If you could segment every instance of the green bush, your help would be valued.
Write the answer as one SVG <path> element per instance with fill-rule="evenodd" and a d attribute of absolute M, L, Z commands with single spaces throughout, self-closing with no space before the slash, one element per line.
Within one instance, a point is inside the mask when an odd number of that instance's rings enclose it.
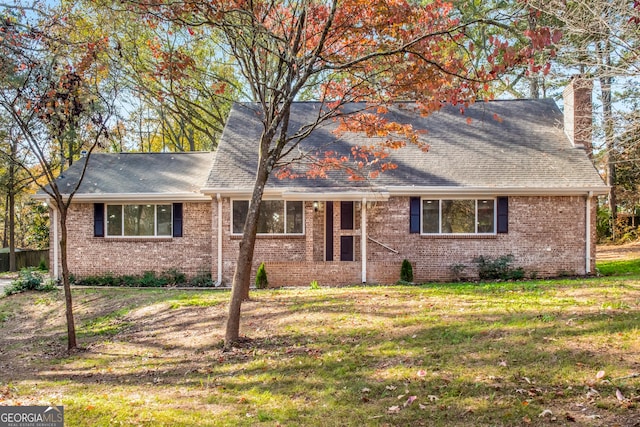
<path fill-rule="evenodd" d="M 310 289 L 315 290 L 321 289 L 320 288 L 320 286 L 317 280 L 312 280 L 310 284 Z"/>
<path fill-rule="evenodd" d="M 512 264 L 515 258 L 512 254 L 508 254 L 495 258 L 480 256 L 472 260 L 478 265 L 478 272 L 480 280 L 518 280 L 524 278 L 524 270 L 521 268 L 513 268 Z"/>
<path fill-rule="evenodd" d="M 189 285 L 195 287 L 212 287 L 214 283 L 211 276 L 211 272 L 207 270 L 201 270 L 189 281 Z"/>
<path fill-rule="evenodd" d="M 54 279 L 45 278 L 43 273 L 35 268 L 24 268 L 20 270 L 18 278 L 12 281 L 4 290 L 6 296 L 30 290 L 43 291 L 50 291 L 56 288 Z"/>
<path fill-rule="evenodd" d="M 166 286 L 168 282 L 166 278 L 156 276 L 156 273 L 153 271 L 145 271 L 142 277 L 139 278 L 138 282 L 138 286 L 143 287 L 162 287 Z"/>
<path fill-rule="evenodd" d="M 130 275 L 114 276 L 111 272 L 101 276 L 87 276 L 80 279 L 76 279 L 72 282 L 77 285 L 88 286 L 111 286 L 134 287 L 155 287 L 180 286 L 209 287 L 213 285 L 210 271 L 203 270 L 190 280 L 187 280 L 187 275 L 175 269 L 169 269 L 158 275 L 153 271 L 147 271 L 140 275 Z"/>
<path fill-rule="evenodd" d="M 268 281 L 264 262 L 262 263 L 261 263 L 256 273 L 255 284 L 257 289 L 266 289 L 268 286 Z"/>
<path fill-rule="evenodd" d="M 187 281 L 186 275 L 174 268 L 162 272 L 161 277 L 166 280 L 169 285 L 184 285 Z"/>
<path fill-rule="evenodd" d="M 400 281 L 403 282 L 413 282 L 414 277 L 411 263 L 406 259 L 405 258 L 402 262 L 400 276 Z"/>

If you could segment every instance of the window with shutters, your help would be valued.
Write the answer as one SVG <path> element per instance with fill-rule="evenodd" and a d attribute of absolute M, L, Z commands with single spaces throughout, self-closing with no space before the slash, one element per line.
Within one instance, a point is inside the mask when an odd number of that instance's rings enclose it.
<path fill-rule="evenodd" d="M 170 204 L 111 204 L 106 206 L 106 236 L 111 237 L 171 237 L 173 234 L 173 206 Z"/>
<path fill-rule="evenodd" d="M 496 199 L 422 199 L 421 224 L 421 234 L 496 234 Z"/>

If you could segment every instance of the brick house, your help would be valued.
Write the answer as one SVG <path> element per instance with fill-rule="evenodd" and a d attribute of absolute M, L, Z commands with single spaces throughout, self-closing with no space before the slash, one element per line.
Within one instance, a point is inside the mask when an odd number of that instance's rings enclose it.
<path fill-rule="evenodd" d="M 414 112 L 410 103 L 397 103 L 389 110 L 395 119 L 427 131 L 423 138 L 431 146 L 427 155 L 411 145 L 390 154 L 397 168 L 368 181 L 347 181 L 342 173 L 330 172 L 326 178 L 269 179 L 265 192 L 254 256 L 254 269 L 264 261 L 271 285 L 307 285 L 314 279 L 321 284 L 392 283 L 398 280 L 403 258 L 412 262 L 416 282 L 451 279 L 455 269 L 464 266 L 464 274 L 472 278 L 476 273 L 473 260 L 480 255 L 491 257 L 514 254 L 514 264 L 539 277 L 568 273 L 582 275 L 594 272 L 596 196 L 609 192 L 591 162 L 591 86 L 576 79 L 564 92 L 565 118 L 552 99 L 478 102 L 461 112 L 458 107 L 448 106 L 424 119 Z M 253 147 L 262 130 L 253 104 L 236 104 L 230 114 L 217 153 L 94 154 L 69 216 L 69 256 L 71 272 L 77 276 L 101 274 L 137 274 L 149 270 L 161 271 L 174 268 L 191 276 L 209 270 L 218 284 L 231 284 L 243 225 L 253 185 L 257 156 Z M 327 122 L 310 134 L 292 156 L 319 148 L 348 153 L 352 147 L 369 143 L 362 134 L 335 134 L 335 122 Z M 320 103 L 296 103 L 292 110 L 292 126 L 304 125 L 318 115 Z M 59 185 L 73 185 L 81 161 L 61 176 Z M 57 275 L 58 257 L 54 245 L 50 255 Z"/>

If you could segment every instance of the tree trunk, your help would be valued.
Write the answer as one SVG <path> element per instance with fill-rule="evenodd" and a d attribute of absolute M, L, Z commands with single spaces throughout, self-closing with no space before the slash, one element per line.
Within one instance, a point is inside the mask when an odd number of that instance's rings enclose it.
<path fill-rule="evenodd" d="M 15 243 L 15 193 L 11 189 L 8 196 L 9 206 L 9 267 L 9 271 L 14 272 L 17 270 L 16 262 Z"/>
<path fill-rule="evenodd" d="M 15 163 L 17 155 L 17 144 L 15 141 L 11 143 L 11 157 L 8 170 L 9 177 L 8 184 L 8 205 L 9 249 L 9 271 L 14 272 L 17 270 L 15 248 L 15 207 L 16 167 Z"/>
<path fill-rule="evenodd" d="M 606 169 L 607 185 L 610 186 L 609 204 L 611 219 L 611 226 L 612 240 L 616 239 L 617 203 L 617 199 L 615 187 L 616 179 L 615 148 L 615 144 L 614 127 L 612 111 L 612 96 L 611 91 L 612 77 L 601 77 L 600 80 L 602 104 L 603 106 L 603 122 L 605 139 L 606 153 Z"/>
<path fill-rule="evenodd" d="M 70 351 L 76 349 L 77 345 L 74 319 L 73 314 L 73 307 L 67 258 L 67 227 L 66 223 L 67 217 L 67 210 L 65 206 L 59 209 L 60 217 L 60 250 L 62 273 L 63 285 L 65 297 L 65 307 L 67 324 L 68 340 L 68 350 Z M 55 242 L 52 244 L 56 244 L 59 242 Z"/>
<path fill-rule="evenodd" d="M 267 160 L 261 160 L 259 166 L 246 220 L 243 230 L 243 235 L 240 245 L 238 257 L 232 285 L 232 290 L 224 344 L 225 349 L 231 348 L 239 339 L 241 305 L 243 301 L 248 299 L 249 295 L 250 280 L 257 229 L 259 215 L 261 202 L 264 190 L 269 174 L 270 167 Z"/>
<path fill-rule="evenodd" d="M 9 206 L 9 202 L 8 193 L 5 198 L 4 214 L 3 229 L 3 233 L 2 246 L 3 248 L 8 247 L 8 228 Z"/>

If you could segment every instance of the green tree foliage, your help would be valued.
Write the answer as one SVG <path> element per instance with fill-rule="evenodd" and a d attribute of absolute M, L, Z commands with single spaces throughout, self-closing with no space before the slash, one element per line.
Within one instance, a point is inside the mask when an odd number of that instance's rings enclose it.
<path fill-rule="evenodd" d="M 104 51 L 110 71 L 110 75 L 121 89 L 121 107 L 118 112 L 117 126 L 112 133 L 112 151 L 205 151 L 214 149 L 224 126 L 232 101 L 237 98 L 239 89 L 234 74 L 234 70 L 217 42 L 217 37 L 205 28 L 186 28 L 176 23 L 146 19 L 129 9 L 121 7 L 121 2 L 103 1 L 79 1 L 74 5 L 72 17 L 86 34 L 101 34 L 108 42 L 108 48 Z"/>

